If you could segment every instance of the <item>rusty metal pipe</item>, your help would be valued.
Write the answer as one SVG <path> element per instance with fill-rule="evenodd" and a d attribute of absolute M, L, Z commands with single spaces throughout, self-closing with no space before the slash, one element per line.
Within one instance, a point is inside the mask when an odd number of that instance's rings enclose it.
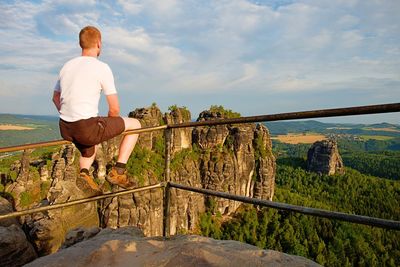
<path fill-rule="evenodd" d="M 49 210 L 62 208 L 84 203 L 91 202 L 112 197 L 115 197 L 133 193 L 154 189 L 164 187 L 167 185 L 163 182 L 156 184 L 142 187 L 138 188 L 124 190 L 112 193 L 109 193 L 98 196 L 76 200 L 71 201 L 63 203 L 56 204 L 35 208 L 26 210 L 18 211 L 6 214 L 0 215 L 0 220 L 10 218 L 17 217 L 30 214 Z"/>
<path fill-rule="evenodd" d="M 276 121 L 285 120 L 302 119 L 317 118 L 341 116 L 362 115 L 383 113 L 396 112 L 400 112 L 400 103 L 394 103 L 392 104 L 387 104 L 341 108 L 319 110 L 296 112 L 254 116 L 245 117 L 228 119 L 220 119 L 208 121 L 180 123 L 181 124 L 164 125 L 153 127 L 148 127 L 124 132 L 123 135 L 143 133 L 171 128 L 181 128 L 203 126 L 221 125 L 226 124 L 248 123 L 268 121 Z M 0 148 L 0 153 L 9 152 L 41 147 L 70 144 L 70 142 L 63 140 L 55 140 L 55 141 L 35 143 L 17 146 L 4 147 Z"/>
<path fill-rule="evenodd" d="M 218 119 L 206 121 L 196 122 L 191 122 L 169 125 L 168 124 L 168 128 L 181 128 L 188 127 L 207 126 L 227 124 L 248 123 L 261 122 L 265 121 L 266 122 L 287 120 L 316 118 L 331 117 L 341 116 L 362 115 L 382 113 L 396 112 L 400 112 L 400 103 L 394 103 L 392 104 L 373 105 L 367 106 L 361 106 L 342 108 L 328 109 L 307 111 L 284 113 L 275 114 L 244 117 L 227 119 Z"/>
<path fill-rule="evenodd" d="M 215 191 L 207 189 L 193 187 L 174 183 L 170 182 L 168 186 L 175 188 L 207 195 L 210 195 L 223 198 L 242 202 L 257 205 L 268 207 L 280 210 L 283 210 L 300 213 L 308 215 L 350 222 L 358 224 L 362 224 L 395 230 L 400 230 L 400 221 L 389 220 L 378 218 L 350 214 L 320 209 L 306 207 L 277 202 L 266 200 L 258 199 L 242 196 L 235 195 L 223 192 Z"/>

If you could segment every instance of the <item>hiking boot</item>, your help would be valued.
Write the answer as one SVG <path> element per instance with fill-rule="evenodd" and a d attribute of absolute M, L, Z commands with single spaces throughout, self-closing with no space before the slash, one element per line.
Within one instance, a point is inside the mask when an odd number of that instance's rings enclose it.
<path fill-rule="evenodd" d="M 95 181 L 87 174 L 83 172 L 81 172 L 77 178 L 76 181 L 76 186 L 82 191 L 90 196 L 97 196 L 102 194 L 102 192 L 101 190 Z"/>
<path fill-rule="evenodd" d="M 137 185 L 137 183 L 133 181 L 130 181 L 127 175 L 127 171 L 125 170 L 123 174 L 119 174 L 116 168 L 114 166 L 106 177 L 106 180 L 110 183 L 114 185 L 117 185 L 121 187 L 126 189 L 134 187 L 138 186 Z"/>

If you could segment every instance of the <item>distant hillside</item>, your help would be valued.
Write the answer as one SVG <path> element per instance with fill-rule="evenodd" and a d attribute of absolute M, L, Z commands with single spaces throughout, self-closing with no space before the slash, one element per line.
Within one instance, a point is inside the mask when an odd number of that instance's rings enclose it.
<path fill-rule="evenodd" d="M 4 114 L 0 114 L 0 125 L 12 125 L 26 127 L 32 129 L 26 130 L 0 130 L 0 147 L 8 146 L 31 143 L 40 142 L 50 140 L 62 139 L 59 133 L 58 124 L 58 118 L 54 116 L 44 116 L 26 115 Z"/>
<path fill-rule="evenodd" d="M 290 133 L 303 133 L 310 132 L 326 134 L 341 134 L 364 135 L 379 135 L 393 137 L 400 137 L 400 125 L 391 124 L 387 123 L 373 124 L 355 124 L 333 123 L 325 123 L 313 120 L 308 120 L 306 121 L 299 121 L 277 122 L 268 122 L 264 124 L 269 128 L 271 135 L 280 135 Z"/>
<path fill-rule="evenodd" d="M 371 124 L 354 124 L 332 123 L 325 123 L 314 120 L 307 120 L 305 121 L 271 122 L 265 123 L 272 135 L 284 135 L 290 133 L 316 133 L 326 135 L 349 135 L 364 136 L 367 140 L 369 136 L 375 136 L 383 137 L 400 138 L 400 125 L 387 123 Z M 0 130 L 0 146 L 7 146 L 30 143 L 45 141 L 50 140 L 61 139 L 58 127 L 58 117 L 54 116 L 20 115 L 12 114 L 0 114 L 0 125 L 13 125 L 32 128 L 32 130 Z"/>
<path fill-rule="evenodd" d="M 58 122 L 58 117 L 56 116 L 52 116 L 34 115 L 30 115 L 10 114 L 0 114 L 0 124 L 19 124 L 17 125 L 24 124 L 41 124 L 51 122 Z"/>

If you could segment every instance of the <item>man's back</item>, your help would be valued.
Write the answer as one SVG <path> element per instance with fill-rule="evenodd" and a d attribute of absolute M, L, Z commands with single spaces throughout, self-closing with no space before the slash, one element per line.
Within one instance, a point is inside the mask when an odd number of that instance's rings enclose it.
<path fill-rule="evenodd" d="M 98 114 L 98 105 L 102 88 L 105 95 L 116 94 L 116 90 L 114 85 L 114 81 L 112 73 L 108 65 L 93 57 L 84 56 L 80 56 L 69 61 L 65 64 L 60 72 L 59 80 L 57 83 L 55 90 L 61 92 L 61 104 L 60 117 L 64 120 L 70 122 L 97 116 Z"/>
<path fill-rule="evenodd" d="M 126 130 L 137 129 L 141 127 L 140 122 L 133 118 L 123 118 L 119 115 L 120 111 L 118 98 L 111 70 L 108 65 L 98 60 L 102 47 L 100 30 L 92 26 L 86 26 L 79 32 L 79 43 L 82 50 L 81 56 L 68 61 L 62 68 L 53 93 L 53 101 L 60 114 L 60 119 L 59 123 L 61 136 L 66 140 L 71 141 L 82 154 L 79 160 L 80 172 L 76 180 L 76 184 L 79 189 L 92 195 L 102 194 L 101 190 L 98 185 L 90 175 L 90 169 L 95 159 L 97 145 L 119 135 Z M 123 136 L 120 146 L 117 162 L 106 177 L 109 183 L 126 188 L 132 187 L 134 184 L 127 176 L 126 164 L 138 138 L 138 134 Z M 102 89 L 106 97 L 109 108 L 107 117 L 98 116 L 98 106 Z"/>

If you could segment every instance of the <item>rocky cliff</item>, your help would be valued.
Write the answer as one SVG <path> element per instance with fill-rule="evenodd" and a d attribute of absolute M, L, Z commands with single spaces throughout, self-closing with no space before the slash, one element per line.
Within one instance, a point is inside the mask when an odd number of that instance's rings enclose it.
<path fill-rule="evenodd" d="M 223 125 L 217 126 L 176 129 L 172 130 L 172 143 L 171 180 L 181 184 L 227 192 L 234 194 L 272 200 L 274 192 L 275 167 L 275 159 L 272 153 L 271 140 L 267 128 L 260 124 L 245 124 L 241 125 Z M 161 190 L 154 190 L 154 192 L 145 192 L 123 197 L 116 198 L 106 203 L 102 212 L 104 226 L 111 227 L 118 227 L 132 225 L 141 227 L 146 235 L 160 235 L 162 228 Z M 228 200 L 206 197 L 194 193 L 173 189 L 171 199 L 171 234 L 195 230 L 199 215 L 207 209 L 223 215 L 229 215 L 236 210 L 240 203 Z M 161 132 L 151 132 L 140 135 L 138 146 L 135 150 L 138 154 L 144 154 L 149 155 L 141 159 L 148 162 L 147 167 L 142 170 L 142 161 L 132 165 L 133 172 L 140 168 L 143 172 L 138 174 L 142 185 L 149 185 L 163 179 L 162 175 L 163 161 L 158 166 L 154 160 L 157 154 L 163 153 L 164 138 Z M 170 113 L 162 115 L 158 108 L 154 106 L 149 108 L 142 108 L 131 112 L 130 116 L 138 118 L 143 126 L 158 126 L 165 123 L 174 124 L 190 121 L 191 116 L 189 111 L 184 108 L 173 108 Z M 204 121 L 224 118 L 224 114 L 218 112 L 204 111 L 199 116 L 198 121 Z"/>
<path fill-rule="evenodd" d="M 23 210 L 29 208 L 44 206 L 65 202 L 86 197 L 86 195 L 76 187 L 75 182 L 78 173 L 77 158 L 77 151 L 73 145 L 68 145 L 60 148 L 60 150 L 52 155 L 51 159 L 31 159 L 30 156 L 30 151 L 25 151 L 20 162 L 16 162 L 12 167 L 18 175 L 15 182 L 8 186 L 6 190 L 9 194 L 13 196 L 16 210 Z M 57 251 L 65 239 L 65 234 L 70 230 L 79 226 L 98 226 L 99 222 L 96 203 L 88 203 L 34 214 L 20 217 L 20 221 L 23 225 L 30 239 L 39 255 L 45 255 Z"/>
<path fill-rule="evenodd" d="M 321 266 L 300 256 L 294 256 L 270 250 L 262 250 L 254 246 L 235 241 L 225 241 L 191 235 L 179 235 L 167 240 L 157 237 L 144 237 L 142 232 L 137 229 L 128 227 L 115 230 L 107 229 L 91 231 L 87 234 L 82 230 L 75 236 L 79 242 L 52 255 L 40 258 L 25 266 L 57 266 L 61 267 L 74 266 L 167 266 L 230 266 L 295 266 Z"/>
<path fill-rule="evenodd" d="M 308 152 L 307 159 L 307 170 L 322 174 L 331 175 L 338 173 L 339 174 L 344 174 L 344 167 L 343 162 L 338 149 L 337 142 L 333 140 L 324 140 L 322 141 L 318 141 L 314 143 Z"/>
<path fill-rule="evenodd" d="M 171 150 L 172 154 L 170 179 L 177 183 L 227 192 L 240 195 L 265 199 L 272 199 L 274 193 L 275 165 L 269 133 L 266 127 L 260 124 L 244 124 L 242 125 L 220 125 L 220 126 L 173 129 Z M 25 216 L 20 219 L 39 254 L 44 255 L 57 251 L 63 242 L 68 231 L 78 226 L 98 226 L 112 228 L 135 226 L 143 230 L 145 236 L 158 236 L 162 234 L 162 189 L 156 189 L 149 191 L 107 199 L 96 203 L 92 203 Z M 84 193 L 74 185 L 78 170 L 78 153 L 73 145 L 60 147 L 62 148 L 48 159 L 31 158 L 29 150 L 25 152 L 21 160 L 12 165 L 13 171 L 16 175 L 16 180 L 7 186 L 6 191 L 14 196 L 16 210 L 65 202 L 85 197 Z M 171 199 L 171 234 L 192 232 L 196 230 L 199 217 L 206 210 L 223 215 L 231 215 L 241 203 L 221 199 L 205 197 L 199 194 L 173 189 Z M 141 134 L 138 143 L 128 164 L 129 174 L 138 181 L 140 186 L 154 184 L 164 179 L 164 163 L 165 139 L 162 130 Z M 186 122 L 191 121 L 191 114 L 187 109 L 174 107 L 169 113 L 164 114 L 155 106 L 133 110 L 129 115 L 139 119 L 143 127 Z M 100 145 L 91 173 L 106 192 L 121 190 L 121 188 L 109 185 L 105 180 L 106 171 L 114 161 L 118 151 L 119 138 L 115 138 Z M 204 111 L 198 116 L 198 121 L 224 118 L 226 114 L 214 111 Z"/>
<path fill-rule="evenodd" d="M 20 266 L 37 258 L 37 255 L 31 243 L 27 239 L 27 237 L 17 219 L 13 218 L 10 219 L 0 220 L 0 266 Z M 13 211 L 12 204 L 0 196 L 0 214 L 5 214 Z"/>

